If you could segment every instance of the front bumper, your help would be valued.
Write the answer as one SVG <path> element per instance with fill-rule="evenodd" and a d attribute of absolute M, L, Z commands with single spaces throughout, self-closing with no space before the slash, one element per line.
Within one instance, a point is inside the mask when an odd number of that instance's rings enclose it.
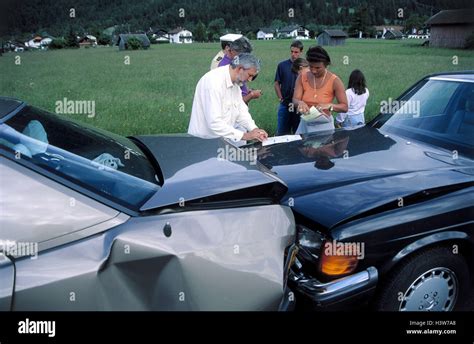
<path fill-rule="evenodd" d="M 315 307 L 324 308 L 338 304 L 338 306 L 348 304 L 355 300 L 359 300 L 362 298 L 367 298 L 374 292 L 378 279 L 378 270 L 374 267 L 370 267 L 365 270 L 336 280 L 327 283 L 323 283 L 314 278 L 308 278 L 302 274 L 290 274 L 289 278 L 290 284 L 295 290 L 304 295 L 314 302 Z"/>

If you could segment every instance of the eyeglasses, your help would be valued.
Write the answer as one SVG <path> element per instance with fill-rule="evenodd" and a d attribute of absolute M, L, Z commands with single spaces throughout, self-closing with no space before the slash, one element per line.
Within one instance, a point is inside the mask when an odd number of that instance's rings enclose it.
<path fill-rule="evenodd" d="M 249 75 L 250 79 L 250 81 L 254 81 L 258 76 L 258 73 L 254 74 L 256 75 Z"/>
<path fill-rule="evenodd" d="M 253 81 L 258 77 L 258 73 L 252 74 L 251 74 L 246 70 L 244 69 L 247 73 L 249 77 L 249 81 Z"/>

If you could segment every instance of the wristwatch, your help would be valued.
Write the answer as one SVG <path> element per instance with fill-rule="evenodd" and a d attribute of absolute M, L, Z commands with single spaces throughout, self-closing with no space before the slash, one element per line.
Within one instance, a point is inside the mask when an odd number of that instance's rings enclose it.
<path fill-rule="evenodd" d="M 333 105 L 330 105 L 329 110 L 331 112 L 333 112 L 334 108 Z"/>

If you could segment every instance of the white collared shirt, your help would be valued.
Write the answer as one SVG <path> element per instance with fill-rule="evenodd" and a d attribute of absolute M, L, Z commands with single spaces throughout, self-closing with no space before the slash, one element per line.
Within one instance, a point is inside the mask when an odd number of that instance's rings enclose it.
<path fill-rule="evenodd" d="M 224 137 L 232 140 L 236 142 L 242 139 L 244 132 L 235 128 L 238 126 L 250 131 L 257 128 L 242 97 L 239 85 L 232 83 L 230 75 L 230 66 L 226 65 L 210 71 L 201 78 L 196 86 L 188 132 L 191 135 L 203 138 L 211 138 Z"/>

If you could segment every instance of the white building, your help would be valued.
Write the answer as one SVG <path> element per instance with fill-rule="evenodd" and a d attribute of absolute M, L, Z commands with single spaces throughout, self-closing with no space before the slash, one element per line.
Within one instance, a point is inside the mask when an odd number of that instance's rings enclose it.
<path fill-rule="evenodd" d="M 25 41 L 25 46 L 29 48 L 32 48 L 39 49 L 41 46 L 42 37 L 38 36 L 36 36 L 30 40 L 26 42 Z"/>
<path fill-rule="evenodd" d="M 257 33 L 257 39 L 262 40 L 271 40 L 275 38 L 274 36 L 273 29 L 269 28 L 261 28 Z"/>
<path fill-rule="evenodd" d="M 97 45 L 97 39 L 95 36 L 91 35 L 85 35 L 85 36 L 78 39 L 79 45 L 80 47 L 89 46 L 96 47 Z"/>
<path fill-rule="evenodd" d="M 173 30 L 172 29 L 169 33 L 168 32 L 169 36 L 170 43 L 179 43 L 177 44 L 186 43 L 193 43 L 192 34 L 193 33 L 188 30 L 182 28 L 178 28 Z"/>
<path fill-rule="evenodd" d="M 294 26 L 288 26 L 281 29 L 278 36 L 280 38 L 291 38 L 300 40 L 304 40 L 309 39 L 309 30 L 307 29 L 302 26 L 296 25 L 292 25 Z"/>
<path fill-rule="evenodd" d="M 157 43 L 170 43 L 170 36 L 168 32 L 166 30 L 162 29 L 159 29 L 153 33 L 152 38 Z"/>
<path fill-rule="evenodd" d="M 44 38 L 43 38 L 40 43 L 41 46 L 48 46 L 53 40 L 52 38 L 48 37 Z"/>

